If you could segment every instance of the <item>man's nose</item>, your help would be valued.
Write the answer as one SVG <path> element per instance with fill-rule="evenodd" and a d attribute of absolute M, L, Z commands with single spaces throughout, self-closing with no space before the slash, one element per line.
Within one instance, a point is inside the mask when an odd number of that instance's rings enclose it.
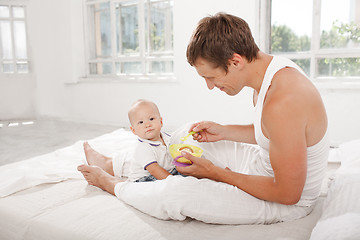
<path fill-rule="evenodd" d="M 213 83 L 209 80 L 207 80 L 205 79 L 208 89 L 211 90 L 215 87 L 215 84 Z"/>

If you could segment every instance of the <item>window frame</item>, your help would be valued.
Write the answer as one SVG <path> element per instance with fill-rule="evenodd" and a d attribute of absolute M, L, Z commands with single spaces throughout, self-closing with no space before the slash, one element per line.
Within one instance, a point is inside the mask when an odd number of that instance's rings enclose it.
<path fill-rule="evenodd" d="M 105 82 L 109 81 L 132 82 L 171 82 L 175 81 L 174 66 L 174 47 L 167 56 L 163 56 L 163 51 L 160 56 L 156 56 L 156 53 L 146 57 L 145 48 L 148 40 L 145 34 L 146 27 L 145 24 L 145 8 L 146 0 L 138 0 L 137 4 L 138 6 L 139 42 L 139 55 L 122 55 L 118 56 L 117 49 L 117 42 L 116 37 L 117 29 L 115 20 L 116 18 L 116 3 L 127 2 L 129 0 L 84 0 L 84 9 L 85 49 L 85 65 L 86 77 L 82 78 L 82 81 L 86 81 Z M 89 10 L 90 6 L 99 3 L 104 3 L 109 1 L 110 5 L 110 9 L 111 49 L 111 57 L 104 59 L 97 58 L 91 59 L 91 51 L 96 51 L 91 49 L 91 46 L 95 46 L 95 45 L 91 36 L 93 29 L 90 16 L 92 14 Z M 151 65 L 149 64 L 154 61 L 171 61 L 173 65 L 173 72 L 164 73 L 146 73 L 146 65 Z M 124 73 L 116 74 L 116 63 L 141 62 L 142 73 Z M 112 74 L 91 74 L 90 69 L 90 63 L 103 63 L 108 61 L 112 66 Z M 173 33 L 174 31 L 164 35 L 166 36 Z"/>
<path fill-rule="evenodd" d="M 346 89 L 360 89 L 360 76 L 335 77 L 333 76 L 316 76 L 317 67 L 316 64 L 317 59 L 324 58 L 360 58 L 360 49 L 353 48 L 351 49 L 347 48 L 321 49 L 320 46 L 320 42 L 321 6 L 322 0 L 313 0 L 312 25 L 311 50 L 309 52 L 275 53 L 278 55 L 293 59 L 310 59 L 310 75 L 309 77 L 317 86 L 325 88 Z M 270 53 L 271 45 L 271 12 L 272 0 L 260 0 L 260 25 L 259 29 L 260 33 L 260 48 L 264 50 L 266 53 Z"/>
<path fill-rule="evenodd" d="M 0 17 L 0 21 L 5 20 L 10 22 L 11 39 L 12 45 L 12 49 L 13 57 L 10 59 L 2 59 L 2 50 L 0 47 L 0 76 L 3 76 L 7 78 L 11 77 L 22 76 L 29 76 L 32 74 L 31 61 L 29 42 L 28 26 L 27 13 L 28 1 L 24 0 L 0 0 L 0 6 L 8 6 L 10 10 L 13 7 L 24 7 L 24 18 L 19 18 L 13 17 L 11 10 L 9 17 L 3 18 Z M 14 27 L 14 22 L 20 20 L 24 22 L 25 28 L 26 44 L 25 42 L 26 48 L 26 52 L 27 58 L 17 58 L 16 53 Z M 13 66 L 14 72 L 3 72 L 3 62 L 11 61 Z M 27 62 L 27 72 L 18 72 L 16 64 L 23 61 Z"/>

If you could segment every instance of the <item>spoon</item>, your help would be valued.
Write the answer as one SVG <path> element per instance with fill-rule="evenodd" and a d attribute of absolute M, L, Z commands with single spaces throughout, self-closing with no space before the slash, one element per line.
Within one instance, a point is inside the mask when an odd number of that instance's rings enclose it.
<path fill-rule="evenodd" d="M 190 132 L 189 132 L 187 136 L 180 138 L 181 141 L 185 141 L 192 135 L 198 132 L 192 131 Z"/>

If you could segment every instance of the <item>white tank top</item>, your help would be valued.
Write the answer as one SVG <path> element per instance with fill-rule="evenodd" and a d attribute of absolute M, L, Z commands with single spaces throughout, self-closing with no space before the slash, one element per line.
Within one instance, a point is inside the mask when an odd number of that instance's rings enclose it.
<path fill-rule="evenodd" d="M 276 72 L 286 67 L 291 67 L 296 69 L 306 76 L 304 72 L 293 62 L 286 58 L 274 56 L 268 67 L 265 74 L 255 107 L 255 118 L 254 122 L 255 138 L 257 143 L 260 147 L 260 161 L 256 161 L 256 170 L 259 174 L 267 176 L 275 176 L 269 158 L 269 139 L 265 137 L 261 129 L 261 119 L 264 99 L 272 81 L 272 79 Z M 307 171 L 306 180 L 300 201 L 295 205 L 302 206 L 309 206 L 315 203 L 316 200 L 320 193 L 323 177 L 324 179 L 329 151 L 329 144 L 327 131 L 322 140 L 321 140 L 316 144 L 307 148 Z"/>

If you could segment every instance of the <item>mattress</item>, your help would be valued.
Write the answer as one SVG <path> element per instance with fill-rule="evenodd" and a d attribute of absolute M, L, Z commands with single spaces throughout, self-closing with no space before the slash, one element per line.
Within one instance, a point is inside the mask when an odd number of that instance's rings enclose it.
<path fill-rule="evenodd" d="M 90 186 L 83 180 L 68 180 L 58 183 L 44 184 L 36 186 L 0 199 L 0 239 L 32 239 L 36 240 L 61 239 L 140 239 L 228 239 L 278 239 L 282 238 L 301 239 L 308 239 L 320 215 L 323 199 L 319 200 L 313 212 L 305 218 L 290 222 L 267 225 L 220 225 L 208 224 L 188 218 L 183 221 L 166 221 L 157 219 L 144 214 L 120 201 L 115 197 L 97 188 Z"/>
<path fill-rule="evenodd" d="M 89 185 L 76 170 L 76 166 L 84 162 L 84 157 L 81 140 L 73 145 L 63 149 L 24 161 L 0 167 L 0 180 L 2 184 L 0 188 L 0 239 L 90 239 L 246 239 L 310 239 L 312 230 L 321 216 L 325 197 L 320 197 L 312 213 L 304 218 L 293 221 L 267 225 L 225 225 L 207 224 L 187 217 L 184 221 L 160 220 L 147 215 L 131 207 L 115 197 L 100 189 Z M 121 151 L 131 150 L 132 143 L 136 140 L 130 132 L 121 129 L 88 141 L 96 150 L 110 156 Z"/>

